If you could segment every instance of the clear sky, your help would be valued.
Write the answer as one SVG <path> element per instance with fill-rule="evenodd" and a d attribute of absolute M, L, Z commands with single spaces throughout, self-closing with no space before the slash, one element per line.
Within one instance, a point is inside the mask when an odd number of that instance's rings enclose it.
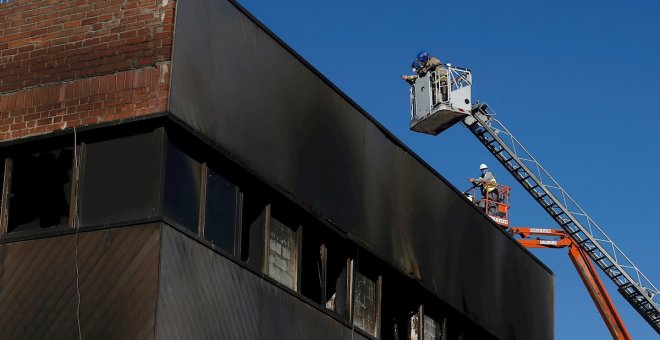
<path fill-rule="evenodd" d="M 487 101 L 507 126 L 656 286 L 660 288 L 660 223 L 657 218 L 660 207 L 660 84 L 660 3 L 654 0 L 642 1 L 344 1 L 243 0 L 239 2 L 349 96 L 457 187 L 462 190 L 468 188 L 467 177 L 478 177 L 480 162 L 489 164 L 499 182 L 512 185 L 512 225 L 557 228 L 545 213 L 467 130 L 458 124 L 435 138 L 408 131 L 408 85 L 398 77 L 408 71 L 417 51 L 426 49 L 443 61 L 471 69 L 473 73 L 473 101 Z M 608 339 L 610 335 L 564 250 L 540 250 L 533 252 L 555 272 L 555 326 L 557 339 Z M 608 279 L 604 279 L 628 329 L 634 339 L 658 339 L 657 334 L 616 291 Z"/>

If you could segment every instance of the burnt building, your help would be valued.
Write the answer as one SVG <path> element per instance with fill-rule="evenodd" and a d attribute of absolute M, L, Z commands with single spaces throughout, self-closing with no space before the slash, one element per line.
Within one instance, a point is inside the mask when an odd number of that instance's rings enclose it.
<path fill-rule="evenodd" d="M 553 273 L 470 203 L 453 186 L 235 2 L 224 0 L 16 0 L 0 3 L 0 157 L 3 163 L 0 230 L 0 339 L 55 338 L 124 339 L 370 339 L 553 339 Z"/>

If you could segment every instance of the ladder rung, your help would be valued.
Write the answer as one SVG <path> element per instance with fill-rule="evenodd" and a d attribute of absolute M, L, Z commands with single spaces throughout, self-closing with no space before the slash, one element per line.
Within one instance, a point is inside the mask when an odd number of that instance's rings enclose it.
<path fill-rule="evenodd" d="M 579 245 L 583 245 L 581 244 L 588 242 L 589 240 L 590 239 L 585 239 L 583 240 L 578 242 Z"/>

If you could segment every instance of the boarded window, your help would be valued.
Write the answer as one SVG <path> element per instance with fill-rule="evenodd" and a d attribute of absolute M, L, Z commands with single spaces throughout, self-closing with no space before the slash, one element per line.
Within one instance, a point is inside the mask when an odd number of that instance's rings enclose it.
<path fill-rule="evenodd" d="M 378 280 L 373 280 L 359 272 L 356 272 L 354 282 L 353 307 L 353 321 L 354 325 L 372 335 L 377 336 L 378 318 Z"/>
<path fill-rule="evenodd" d="M 71 201 L 71 187 L 73 167 L 73 147 L 26 154 L 18 154 L 12 158 L 13 167 L 8 198 L 8 232 L 16 232 L 26 230 L 68 226 Z"/>
<path fill-rule="evenodd" d="M 268 234 L 268 244 L 267 248 L 268 254 L 267 274 L 274 279 L 292 289 L 297 290 L 297 246 L 296 233 L 290 221 L 282 216 L 278 216 L 274 213 L 271 217 Z"/>
<path fill-rule="evenodd" d="M 438 313 L 437 305 L 428 304 L 420 306 L 418 311 L 410 318 L 410 335 L 407 339 L 414 340 L 441 340 L 447 338 L 447 318 L 438 316 L 437 311 Z M 488 337 L 478 337 L 475 339 L 485 339 Z M 428 312 L 431 312 L 430 316 Z M 457 337 L 451 338 L 456 339 Z"/>
<path fill-rule="evenodd" d="M 424 315 L 423 330 L 423 340 L 440 340 L 442 336 L 442 325 L 438 322 L 432 318 L 427 315 Z"/>
<path fill-rule="evenodd" d="M 224 250 L 232 254 L 235 252 L 235 241 L 238 205 L 238 190 L 236 185 L 221 175 L 209 166 L 207 176 L 206 202 L 205 223 L 205 230 L 204 235 L 205 239 Z"/>
<path fill-rule="evenodd" d="M 169 218 L 175 223 L 196 233 L 198 232 L 199 220 L 201 188 L 201 163 L 190 155 L 179 146 L 171 143 L 167 145 L 166 164 L 166 173 L 164 207 L 165 216 Z"/>

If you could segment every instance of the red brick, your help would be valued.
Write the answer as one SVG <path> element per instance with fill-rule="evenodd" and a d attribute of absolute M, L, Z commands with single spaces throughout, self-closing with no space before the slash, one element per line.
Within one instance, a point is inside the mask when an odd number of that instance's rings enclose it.
<path fill-rule="evenodd" d="M 170 1 L 167 6 L 161 7 L 159 1 L 149 0 L 137 0 L 126 3 L 122 0 L 80 0 L 74 1 L 34 0 L 29 2 L 7 6 L 4 12 L 0 11 L 0 56 L 14 56 L 14 59 L 0 59 L 0 69 L 14 68 L 22 70 L 8 77 L 2 76 L 0 87 L 0 93 L 57 81 L 64 81 L 78 78 L 110 73 L 118 69 L 130 67 L 138 68 L 152 65 L 159 61 L 171 59 L 171 46 L 174 2 Z M 165 13 L 165 21 L 160 20 L 161 13 Z M 157 38 L 153 32 L 158 32 Z"/>

